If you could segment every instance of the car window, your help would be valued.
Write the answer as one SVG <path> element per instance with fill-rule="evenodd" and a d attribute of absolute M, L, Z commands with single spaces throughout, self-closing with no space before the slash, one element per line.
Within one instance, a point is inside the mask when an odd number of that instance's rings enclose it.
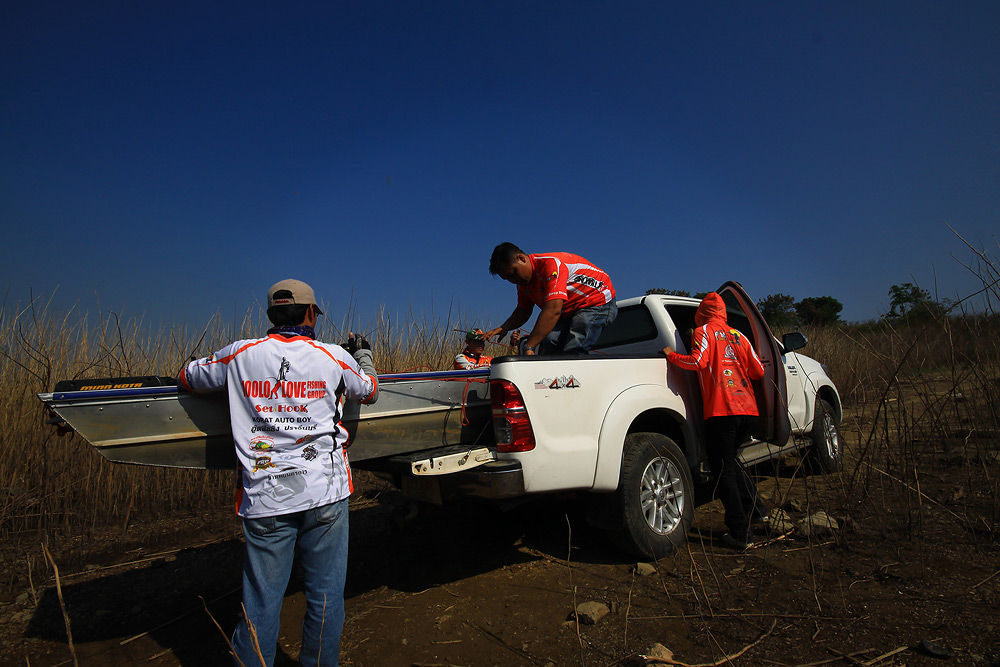
<path fill-rule="evenodd" d="M 666 310 L 675 326 L 677 335 L 684 346 L 685 351 L 690 352 L 691 346 L 690 344 L 693 331 L 696 327 L 695 318 L 695 314 L 697 310 L 697 305 L 675 304 L 664 304 Z M 675 338 L 675 346 L 678 341 Z"/>
<path fill-rule="evenodd" d="M 620 308 L 614 322 L 603 330 L 593 349 L 599 349 L 656 339 L 658 333 L 650 313 L 643 304 L 636 305 Z"/>

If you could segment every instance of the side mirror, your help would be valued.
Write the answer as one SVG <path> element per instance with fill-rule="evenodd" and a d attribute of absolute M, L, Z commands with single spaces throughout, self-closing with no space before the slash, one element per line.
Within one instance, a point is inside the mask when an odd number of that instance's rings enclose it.
<path fill-rule="evenodd" d="M 800 349 L 805 347 L 807 343 L 807 339 L 805 335 L 800 332 L 791 332 L 783 335 L 782 341 L 782 345 L 786 353 Z"/>

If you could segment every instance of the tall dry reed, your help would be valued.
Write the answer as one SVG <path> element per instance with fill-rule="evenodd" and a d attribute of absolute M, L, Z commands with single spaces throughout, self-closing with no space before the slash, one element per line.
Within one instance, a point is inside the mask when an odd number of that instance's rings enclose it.
<path fill-rule="evenodd" d="M 983 284 L 975 293 L 977 309 L 969 309 L 969 301 L 960 301 L 947 313 L 910 322 L 902 319 L 807 331 L 810 341 L 807 353 L 827 363 L 850 415 L 842 426 L 851 448 L 842 482 L 843 503 L 856 517 L 881 527 L 885 534 L 906 537 L 923 536 L 929 511 L 979 539 L 995 541 L 1000 533 L 1000 391 L 1000 319 L 994 307 L 1000 303 L 997 263 L 981 251 L 974 251 L 975 262 L 967 264 Z M 960 470 L 961 483 L 944 490 L 934 487 L 943 467 Z"/>

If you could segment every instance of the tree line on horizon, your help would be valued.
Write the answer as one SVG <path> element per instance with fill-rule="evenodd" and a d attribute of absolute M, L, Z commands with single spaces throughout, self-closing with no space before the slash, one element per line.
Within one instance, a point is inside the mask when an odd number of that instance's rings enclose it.
<path fill-rule="evenodd" d="M 830 326 L 843 323 L 839 316 L 844 306 L 839 300 L 831 296 L 807 297 L 797 301 L 790 295 L 778 293 L 769 295 L 757 301 L 757 306 L 769 326 L 774 329 L 797 326 Z M 880 317 L 890 321 L 912 321 L 939 317 L 945 314 L 951 305 L 948 299 L 937 300 L 927 291 L 911 282 L 891 286 L 888 292 L 890 299 L 890 309 Z M 661 288 L 646 289 L 646 295 L 656 294 L 686 297 L 702 299 L 708 292 L 691 293 L 685 290 L 672 290 Z"/>

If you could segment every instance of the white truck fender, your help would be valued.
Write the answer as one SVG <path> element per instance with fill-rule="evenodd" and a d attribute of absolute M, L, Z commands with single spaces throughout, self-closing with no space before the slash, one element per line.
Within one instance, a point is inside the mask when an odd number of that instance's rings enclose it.
<path fill-rule="evenodd" d="M 630 387 L 616 396 L 605 415 L 599 437 L 593 492 L 612 492 L 616 490 L 619 480 L 625 439 L 633 423 L 640 417 L 647 420 L 648 427 L 641 429 L 666 433 L 681 432 L 685 441 L 675 443 L 691 457 L 690 450 L 694 440 L 685 406 L 681 396 L 674 389 L 660 385 L 649 384 Z"/>
<path fill-rule="evenodd" d="M 812 430 L 816 402 L 821 399 L 825 400 L 833 406 L 835 421 L 839 424 L 842 418 L 842 405 L 840 396 L 836 387 L 832 382 L 819 362 L 803 355 L 798 355 L 797 362 L 804 375 L 803 388 L 805 395 L 804 415 L 790 415 L 794 427 L 796 420 L 801 421 L 801 428 L 796 432 L 803 433 L 808 433 Z"/>
<path fill-rule="evenodd" d="M 824 376 L 819 378 L 820 382 L 812 384 L 815 388 L 815 393 L 807 397 L 809 424 L 808 428 L 810 431 L 813 427 L 812 419 L 815 414 L 815 405 L 818 400 L 825 400 L 833 407 L 835 420 L 839 425 L 843 416 L 841 399 L 839 393 L 834 385 Z M 813 377 L 810 377 L 810 381 L 813 382 Z"/>

